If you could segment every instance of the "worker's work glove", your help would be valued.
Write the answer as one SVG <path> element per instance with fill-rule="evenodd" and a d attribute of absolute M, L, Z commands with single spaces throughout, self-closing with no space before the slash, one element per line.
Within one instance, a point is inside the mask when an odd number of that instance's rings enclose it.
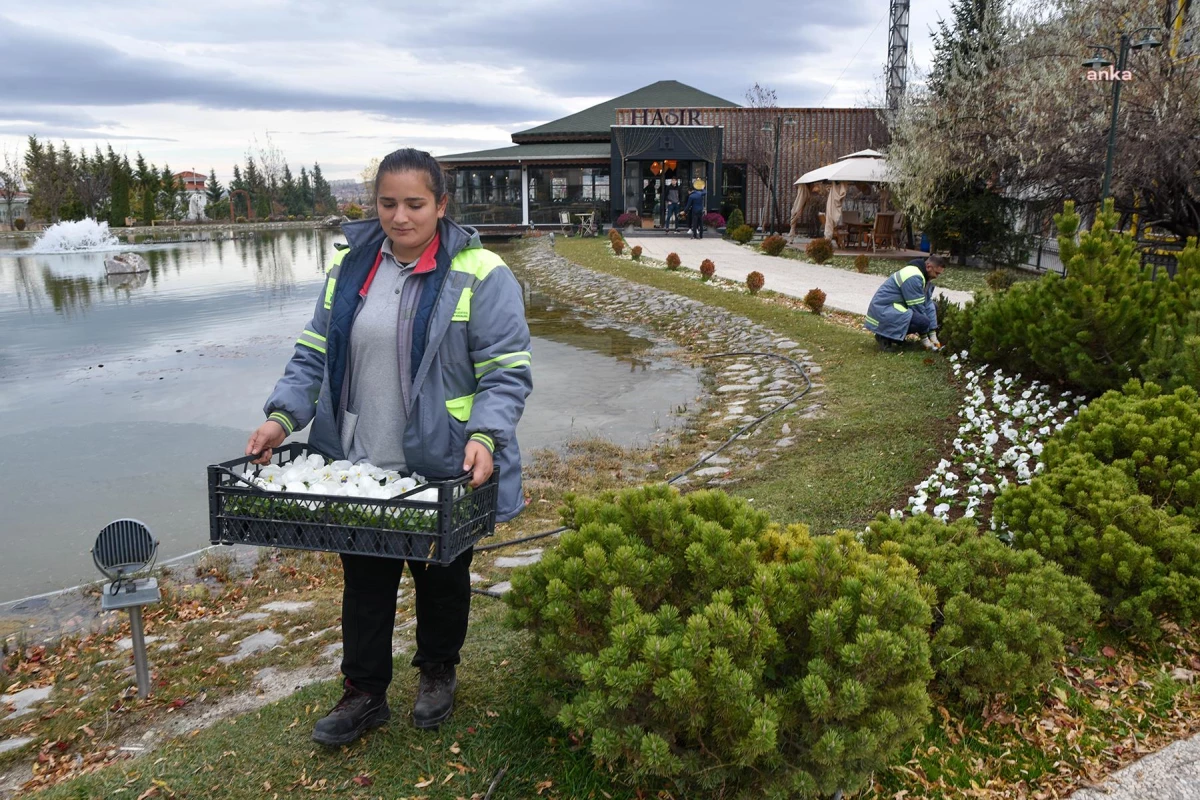
<path fill-rule="evenodd" d="M 941 349 L 942 345 L 939 340 L 937 334 L 936 330 L 929 332 L 928 336 L 937 349 Z"/>
<path fill-rule="evenodd" d="M 937 343 L 932 335 L 927 335 L 921 339 L 921 343 L 925 349 L 932 351 L 939 351 L 941 347 L 940 343 Z"/>

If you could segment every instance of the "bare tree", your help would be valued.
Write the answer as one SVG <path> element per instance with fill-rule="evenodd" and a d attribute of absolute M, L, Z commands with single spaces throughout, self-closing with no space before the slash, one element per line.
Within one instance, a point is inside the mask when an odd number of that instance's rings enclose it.
<path fill-rule="evenodd" d="M 367 202 L 364 208 L 364 214 L 368 217 L 376 216 L 376 206 L 375 181 L 380 165 L 380 159 L 373 157 L 360 174 L 363 189 L 367 198 Z"/>
<path fill-rule="evenodd" d="M 756 127 L 746 144 L 744 150 L 748 168 L 762 183 L 766 191 L 766 195 L 760 216 L 760 225 L 765 231 L 771 211 L 771 195 L 775 133 L 762 130 L 760 124 L 753 123 Z M 747 107 L 761 109 L 778 108 L 777 92 L 756 82 L 745 94 Z M 779 211 L 775 208 L 775 219 Z"/>
<path fill-rule="evenodd" d="M 72 177 L 75 194 L 83 206 L 87 217 L 96 218 L 99 207 L 109 198 L 112 179 L 112 173 L 97 145 L 95 156 L 90 159 L 82 148 L 79 154 L 76 169 Z"/>
<path fill-rule="evenodd" d="M 0 168 L 0 198 L 6 205 L 6 218 L 11 226 L 13 219 L 13 206 L 16 195 L 21 189 L 22 181 L 22 157 L 19 149 L 14 153 L 10 154 L 6 147 L 3 157 L 3 164 Z"/>
<path fill-rule="evenodd" d="M 936 207 L 947 184 L 975 181 L 1006 196 L 1055 205 L 1073 199 L 1087 219 L 1099 203 L 1107 148 L 1113 89 L 1111 81 L 1089 80 L 1080 62 L 1093 53 L 1093 44 L 1116 46 L 1120 35 L 1142 26 L 1162 25 L 1162 7 L 1156 0 L 1129 0 L 1113 7 L 1099 0 L 1051 0 L 1050 4 L 1005 11 L 991 32 L 986 57 L 938 74 L 934 89 L 912 91 L 894 120 L 889 157 L 899 174 L 898 193 L 906 209 L 920 220 Z M 1111 192 L 1125 220 L 1138 213 L 1143 220 L 1182 237 L 1200 235 L 1200 103 L 1200 61 L 1174 58 L 1166 46 L 1132 53 L 1127 64 L 1133 79 L 1123 82 Z M 1172 35 L 1168 27 L 1159 28 L 1160 40 Z"/>

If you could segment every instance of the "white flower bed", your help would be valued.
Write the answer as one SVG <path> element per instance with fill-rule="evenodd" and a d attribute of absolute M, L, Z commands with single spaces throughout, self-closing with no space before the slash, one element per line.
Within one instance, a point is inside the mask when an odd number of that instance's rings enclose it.
<path fill-rule="evenodd" d="M 949 356 L 954 374 L 966 380 L 967 397 L 958 415 L 963 421 L 953 442 L 953 458 L 941 460 L 931 475 L 917 485 L 904 510 L 891 510 L 892 518 L 921 514 L 930 514 L 944 521 L 960 518 L 976 518 L 987 498 L 1003 490 L 1012 483 L 1027 484 L 1045 468 L 1040 458 L 1046 440 L 1080 410 L 1084 399 L 1068 391 L 1056 397 L 1048 385 L 1036 381 L 1023 383 L 1020 375 L 1006 376 L 1002 370 L 968 369 L 963 362 L 965 352 Z"/>

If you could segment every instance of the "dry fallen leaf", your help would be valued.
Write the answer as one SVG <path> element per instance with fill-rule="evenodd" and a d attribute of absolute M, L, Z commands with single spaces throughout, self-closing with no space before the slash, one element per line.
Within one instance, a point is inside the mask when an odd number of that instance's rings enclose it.
<path fill-rule="evenodd" d="M 415 788 L 421 789 L 429 786 L 433 784 L 434 780 L 433 778 L 429 778 L 429 779 L 417 782 L 415 785 Z"/>
<path fill-rule="evenodd" d="M 352 779 L 352 783 L 362 787 L 372 786 L 374 780 L 370 776 L 363 774 L 356 776 Z"/>
<path fill-rule="evenodd" d="M 451 753 L 457 755 L 461 753 L 461 749 L 458 742 L 454 742 L 449 749 Z"/>
<path fill-rule="evenodd" d="M 553 784 L 553 781 L 549 779 L 538 783 L 535 788 L 538 795 L 540 795 L 546 790 L 552 788 Z"/>
<path fill-rule="evenodd" d="M 1106 657 L 1111 658 L 1115 658 L 1117 655 L 1117 651 L 1111 646 L 1106 646 L 1102 648 L 1102 654 Z"/>

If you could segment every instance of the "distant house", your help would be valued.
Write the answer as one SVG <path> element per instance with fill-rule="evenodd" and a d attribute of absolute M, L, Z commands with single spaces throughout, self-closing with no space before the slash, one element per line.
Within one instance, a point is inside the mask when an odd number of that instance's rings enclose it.
<path fill-rule="evenodd" d="M 204 194 L 206 191 L 206 175 L 192 171 L 184 171 L 174 175 L 175 180 L 184 193 L 193 193 Z"/>
<path fill-rule="evenodd" d="M 11 219 L 9 215 L 9 207 L 5 199 L 0 196 L 0 224 L 12 225 L 12 219 L 23 218 L 29 220 L 28 208 L 31 198 L 30 194 L 23 192 L 17 192 L 13 199 Z"/>

